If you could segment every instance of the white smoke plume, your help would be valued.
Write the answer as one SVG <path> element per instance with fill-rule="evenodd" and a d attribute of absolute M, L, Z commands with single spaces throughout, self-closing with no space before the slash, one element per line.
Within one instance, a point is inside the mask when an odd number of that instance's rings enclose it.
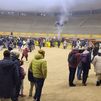
<path fill-rule="evenodd" d="M 62 14 L 59 17 L 58 22 L 55 23 L 57 23 L 58 37 L 59 39 L 60 37 L 60 35 L 63 29 L 63 27 L 66 20 L 67 22 L 69 18 L 68 18 L 70 11 L 86 10 L 90 10 L 97 9 L 101 8 L 101 0 L 0 0 L 0 10 L 9 11 L 17 11 L 22 12 L 20 11 L 29 12 L 59 12 Z"/>

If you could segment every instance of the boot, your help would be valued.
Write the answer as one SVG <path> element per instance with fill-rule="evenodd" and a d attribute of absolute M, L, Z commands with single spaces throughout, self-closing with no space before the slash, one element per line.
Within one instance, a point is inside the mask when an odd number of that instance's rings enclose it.
<path fill-rule="evenodd" d="M 96 86 L 100 86 L 100 81 L 97 81 L 96 84 Z"/>
<path fill-rule="evenodd" d="M 101 79 L 100 81 L 100 86 L 101 84 Z"/>
<path fill-rule="evenodd" d="M 75 87 L 76 85 L 72 83 L 68 85 L 71 87 Z"/>
<path fill-rule="evenodd" d="M 87 86 L 87 84 L 86 83 L 82 83 L 82 86 Z"/>

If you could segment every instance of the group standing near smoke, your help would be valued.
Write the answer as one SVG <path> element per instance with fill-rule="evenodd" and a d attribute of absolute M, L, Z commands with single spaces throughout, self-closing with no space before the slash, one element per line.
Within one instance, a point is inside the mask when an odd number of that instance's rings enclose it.
<path fill-rule="evenodd" d="M 78 80 L 82 80 L 82 84 L 83 86 L 87 86 L 87 78 L 89 77 L 88 74 L 89 76 L 89 71 L 91 68 L 91 62 L 94 66 L 94 67 L 96 74 L 97 78 L 96 82 L 96 86 L 100 86 L 101 84 L 101 76 L 100 78 L 101 72 L 101 67 L 100 69 L 101 65 L 101 46 L 100 48 L 97 44 L 97 46 L 93 47 L 95 46 L 91 47 L 87 47 L 84 49 L 80 49 L 77 47 L 76 47 L 73 49 L 71 51 L 68 56 L 69 73 L 69 85 L 70 87 L 74 87 L 77 85 L 73 83 L 75 82 L 74 81 L 76 72 L 77 69 L 77 78 Z"/>
<path fill-rule="evenodd" d="M 24 97 L 23 90 L 24 83 L 23 82 L 26 74 L 23 67 L 23 57 L 27 58 L 26 59 L 27 62 L 28 60 L 28 52 L 30 52 L 34 49 L 33 48 L 35 49 L 33 42 L 34 41 L 30 42 L 29 38 L 27 41 L 27 45 L 22 49 L 21 50 L 22 45 L 22 41 L 20 38 L 18 41 L 18 48 L 22 54 L 21 59 L 19 59 L 20 53 L 12 48 L 13 47 L 8 48 L 8 50 L 5 50 L 3 54 L 4 55 L 4 59 L 0 61 L 0 100 L 3 101 L 18 101 L 20 96 Z M 76 72 L 77 70 L 77 76 L 78 80 L 82 80 L 82 84 L 83 86 L 87 86 L 87 80 L 89 72 L 89 70 L 91 67 L 91 62 L 94 66 L 97 78 L 96 82 L 96 86 L 100 86 L 101 84 L 101 67 L 100 69 L 101 61 L 101 50 L 99 46 L 94 46 L 91 42 L 90 45 L 87 43 L 84 44 L 84 46 L 81 46 L 81 44 L 80 40 L 76 40 L 76 45 L 73 45 L 73 49 L 71 51 L 68 56 L 69 75 L 69 80 L 68 80 L 70 88 L 71 87 L 75 87 L 76 85 L 74 82 Z M 28 71 L 28 79 L 30 83 L 29 96 L 30 97 L 32 97 L 33 95 L 33 88 L 35 85 L 35 92 L 33 99 L 35 101 L 40 101 L 41 97 L 42 90 L 45 80 L 47 76 L 47 61 L 44 59 L 45 55 L 45 51 L 41 49 L 43 47 L 39 47 L 40 49 L 34 57 L 32 61 L 30 63 Z M 66 41 L 62 41 L 64 42 L 64 49 L 66 49 L 67 42 Z M 60 42 L 58 39 L 58 47 L 60 47 Z M 54 48 L 53 40 L 51 43 Z M 13 40 L 13 42 L 15 41 L 11 38 L 10 40 Z M 38 41 L 43 42 L 42 40 L 40 41 L 40 40 Z M 88 47 L 89 46 L 91 47 Z M 83 47 L 85 48 L 82 48 Z"/>

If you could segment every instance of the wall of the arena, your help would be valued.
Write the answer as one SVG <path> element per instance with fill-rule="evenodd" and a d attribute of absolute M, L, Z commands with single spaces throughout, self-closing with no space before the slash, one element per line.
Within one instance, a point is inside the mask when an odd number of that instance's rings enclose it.
<path fill-rule="evenodd" d="M 55 37 L 53 36 L 58 37 L 58 34 L 50 33 L 23 33 L 17 32 L 13 32 L 13 35 L 17 37 L 20 37 L 18 36 L 23 37 Z M 101 39 L 101 34 L 61 34 L 61 37 L 72 38 L 89 38 L 92 39 L 90 38 L 97 39 Z M 0 32 L 0 35 L 10 35 L 11 32 Z"/>

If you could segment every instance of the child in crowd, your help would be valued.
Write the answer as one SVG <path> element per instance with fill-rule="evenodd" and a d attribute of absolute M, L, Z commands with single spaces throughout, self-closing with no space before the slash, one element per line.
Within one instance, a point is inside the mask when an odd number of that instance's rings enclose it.
<path fill-rule="evenodd" d="M 23 94 L 24 84 L 24 79 L 26 74 L 23 67 L 21 66 L 25 63 L 22 61 L 20 61 L 20 70 L 19 68 L 20 72 L 21 85 L 20 88 L 21 86 L 20 90 L 20 94 L 18 94 L 22 97 L 26 96 Z"/>
<path fill-rule="evenodd" d="M 28 54 L 29 50 L 26 46 L 23 50 L 21 59 L 22 61 L 23 57 L 25 57 L 27 62 L 28 60 Z"/>

